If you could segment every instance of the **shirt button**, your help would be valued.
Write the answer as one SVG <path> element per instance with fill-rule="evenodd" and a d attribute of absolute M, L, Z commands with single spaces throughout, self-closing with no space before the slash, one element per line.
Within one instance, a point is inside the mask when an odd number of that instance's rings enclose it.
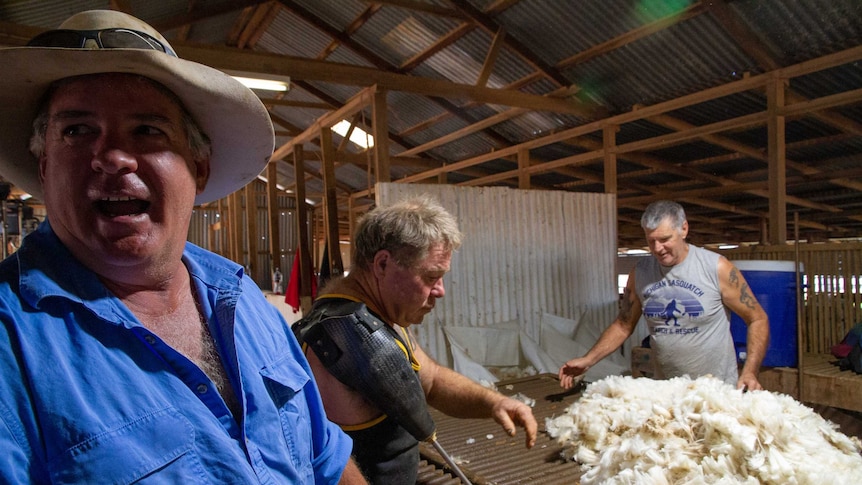
<path fill-rule="evenodd" d="M 145 337 L 145 341 L 150 344 L 154 344 L 156 340 L 154 336 L 150 335 L 146 335 Z"/>
<path fill-rule="evenodd" d="M 208 388 L 206 384 L 199 384 L 197 387 L 197 391 L 199 394 L 203 394 L 207 392 Z"/>

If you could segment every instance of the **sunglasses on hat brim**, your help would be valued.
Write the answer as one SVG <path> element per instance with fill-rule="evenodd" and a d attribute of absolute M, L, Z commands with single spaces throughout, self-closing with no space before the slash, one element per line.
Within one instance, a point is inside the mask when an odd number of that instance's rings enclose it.
<path fill-rule="evenodd" d="M 107 49 L 118 48 L 128 48 L 160 51 L 177 58 L 173 50 L 151 35 L 144 32 L 122 28 L 112 28 L 99 30 L 53 30 L 44 32 L 34 37 L 28 42 L 26 46 L 37 47 L 84 48 L 88 40 L 93 40 L 99 48 Z"/>

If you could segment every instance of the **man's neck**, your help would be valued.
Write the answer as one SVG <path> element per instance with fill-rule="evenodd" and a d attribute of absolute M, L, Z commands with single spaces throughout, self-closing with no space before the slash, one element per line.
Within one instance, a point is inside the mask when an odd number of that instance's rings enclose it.
<path fill-rule="evenodd" d="M 382 298 L 374 283 L 374 279 L 370 276 L 366 276 L 360 271 L 353 271 L 345 277 L 330 281 L 321 291 L 321 295 L 326 294 L 340 294 L 354 298 L 365 303 L 371 311 L 387 322 L 391 321 L 385 313 L 385 309 Z"/>
<path fill-rule="evenodd" d="M 169 276 L 157 278 L 148 274 L 142 274 L 137 278 L 132 278 L 136 271 L 117 271 L 124 276 L 119 278 L 100 277 L 104 285 L 116 296 L 134 313 L 138 316 L 158 316 L 173 313 L 184 304 L 188 304 L 190 297 L 193 302 L 189 272 L 181 262 L 178 268 Z"/>

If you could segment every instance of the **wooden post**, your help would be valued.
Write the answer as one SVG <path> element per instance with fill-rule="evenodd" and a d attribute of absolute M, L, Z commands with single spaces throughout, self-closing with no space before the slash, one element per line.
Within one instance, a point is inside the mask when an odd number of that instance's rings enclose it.
<path fill-rule="evenodd" d="M 787 239 L 786 188 L 786 155 L 785 132 L 785 117 L 780 114 L 785 102 L 785 80 L 777 79 L 768 84 L 767 88 L 768 136 L 768 171 L 769 205 L 769 242 L 776 245 L 785 244 Z"/>
<path fill-rule="evenodd" d="M 229 248 L 230 259 L 242 265 L 243 264 L 242 251 L 242 242 L 241 233 L 242 233 L 241 200 L 239 190 L 229 195 L 228 210 L 228 220 L 227 229 L 230 241 Z"/>
<path fill-rule="evenodd" d="M 803 295 L 801 284 L 799 245 L 799 216 L 798 212 L 794 212 L 794 229 L 795 251 L 795 274 L 796 296 L 796 314 L 797 336 L 797 343 L 798 361 L 797 365 L 798 373 L 798 391 L 797 400 L 803 402 L 804 377 L 804 357 L 805 351 L 802 313 L 803 305 L 802 301 Z"/>
<path fill-rule="evenodd" d="M 312 251 L 309 245 L 308 207 L 305 201 L 306 193 L 303 145 L 298 145 L 293 148 L 294 168 L 294 176 L 296 184 L 295 190 L 297 217 L 297 246 L 295 250 L 299 251 L 300 299 L 300 308 L 304 316 L 312 307 L 312 281 L 314 277 L 312 269 Z"/>
<path fill-rule="evenodd" d="M 324 218 L 326 233 L 325 241 L 327 245 L 331 271 L 331 275 L 343 275 L 343 264 L 340 251 L 340 240 L 338 216 L 338 204 L 336 194 L 336 180 L 334 166 L 335 153 L 332 144 L 332 135 L 329 127 L 322 127 L 321 132 L 321 149 L 323 156 L 322 171 L 324 187 Z"/>
<path fill-rule="evenodd" d="M 604 127 L 603 132 L 604 164 L 604 179 L 605 193 L 614 194 L 618 193 L 617 174 L 616 134 L 619 130 L 619 127 L 614 125 Z"/>
<path fill-rule="evenodd" d="M 527 169 L 530 167 L 530 153 L 528 148 L 522 148 L 517 151 L 518 171 L 518 185 L 519 189 L 529 190 L 531 187 L 531 180 L 530 175 Z"/>
<path fill-rule="evenodd" d="M 261 282 L 270 282 L 268 277 L 261 279 L 260 270 L 256 262 L 258 242 L 257 239 L 257 205 L 254 187 L 255 183 L 253 181 L 246 185 L 244 190 L 245 200 L 246 228 L 246 244 L 248 249 L 247 262 L 247 266 L 250 276 L 255 280 Z"/>
<path fill-rule="evenodd" d="M 277 162 L 271 160 L 267 166 L 267 203 L 268 217 L 269 237 L 268 246 L 271 263 L 270 272 L 274 272 L 278 268 L 284 275 L 286 268 L 281 268 L 282 262 L 279 223 L 278 191 L 277 184 Z"/>
<path fill-rule="evenodd" d="M 375 173 L 377 182 L 391 182 L 388 140 L 389 142 L 387 107 L 387 91 L 383 90 L 379 92 L 376 88 L 373 93 L 372 108 L 372 121 L 374 144 L 374 151 Z"/>
<path fill-rule="evenodd" d="M 227 223 L 228 216 L 226 206 L 228 199 L 225 197 L 219 200 L 217 206 L 218 215 L 216 224 L 213 226 L 215 231 L 217 231 L 215 244 L 219 254 L 229 259 L 229 243 L 227 240 L 227 233 L 226 229 L 229 227 Z"/>

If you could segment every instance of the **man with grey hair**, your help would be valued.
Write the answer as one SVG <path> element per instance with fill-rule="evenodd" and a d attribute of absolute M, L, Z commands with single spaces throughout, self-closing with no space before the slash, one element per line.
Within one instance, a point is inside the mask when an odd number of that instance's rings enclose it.
<path fill-rule="evenodd" d="M 371 483 L 383 485 L 412 485 L 416 480 L 418 465 L 418 441 L 433 437 L 434 427 L 426 405 L 458 418 L 494 418 L 510 436 L 514 436 L 517 424 L 525 428 L 527 448 L 533 447 L 538 426 L 528 405 L 477 384 L 466 377 L 438 364 L 411 337 L 408 327 L 420 323 L 444 294 L 443 276 L 449 271 L 451 256 L 461 245 L 461 235 L 454 217 L 430 197 L 421 196 L 371 210 L 358 224 L 354 237 L 351 271 L 346 277 L 330 281 L 322 290 L 312 310 L 293 327 L 306 352 L 319 385 L 328 417 L 343 427 L 354 440 L 354 458 Z"/>
<path fill-rule="evenodd" d="M 769 338 L 768 317 L 754 296 L 741 272 L 726 257 L 686 242 L 689 227 L 683 207 L 674 201 L 656 201 L 647 207 L 640 221 L 652 256 L 639 261 L 630 272 L 618 316 L 584 356 L 570 360 L 560 367 L 559 376 L 562 388 L 569 388 L 593 365 L 620 347 L 633 332 L 641 315 L 645 318 L 650 334 L 650 345 L 656 352 L 656 379 L 687 375 L 693 378 L 705 375 L 712 375 L 740 389 L 758 390 L 763 388 L 758 380 L 759 367 L 765 355 Z M 739 371 L 730 329 L 729 309 L 740 316 L 747 326 L 747 355 L 743 368 Z"/>

